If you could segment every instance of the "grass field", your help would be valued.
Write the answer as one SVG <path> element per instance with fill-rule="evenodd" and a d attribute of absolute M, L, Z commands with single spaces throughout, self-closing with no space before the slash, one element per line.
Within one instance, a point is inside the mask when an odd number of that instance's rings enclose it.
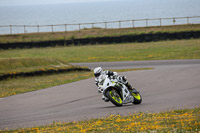
<path fill-rule="evenodd" d="M 86 121 L 72 122 L 54 122 L 53 124 L 39 127 L 35 127 L 22 129 L 2 131 L 3 133 L 6 132 L 10 133 L 11 132 L 20 133 L 27 132 L 40 133 L 44 133 L 48 132 L 55 133 L 59 132 L 66 133 L 101 133 L 111 133 L 136 132 L 155 133 L 159 132 L 164 133 L 199 133 L 200 131 L 200 107 L 192 109 L 182 109 L 165 112 L 157 113 L 137 113 L 131 114 L 127 116 L 113 115 L 108 116 L 108 117 L 96 119 L 91 119 Z"/>
<path fill-rule="evenodd" d="M 99 45 L 76 46 L 63 47 L 47 48 L 20 49 L 0 50 L 0 60 L 4 59 L 9 62 L 10 59 L 31 58 L 43 58 L 58 59 L 63 60 L 70 63 L 75 62 L 89 62 L 112 61 L 127 61 L 150 60 L 157 60 L 180 59 L 200 59 L 200 39 L 191 39 L 189 40 L 166 41 L 157 42 L 143 43 L 127 43 L 123 44 Z"/>
<path fill-rule="evenodd" d="M 47 69 L 56 68 L 71 68 L 72 66 L 73 65 L 69 65 L 67 61 L 57 59 L 49 58 L 11 58 L 7 59 L 0 59 L 0 74 L 11 73 L 24 72 L 28 72 L 35 71 L 43 69 L 43 70 Z"/>
<path fill-rule="evenodd" d="M 92 73 L 90 72 L 71 72 L 69 73 L 57 74 L 53 75 L 37 76 L 25 78 L 22 77 L 14 79 L 4 80 L 0 81 L 0 97 L 4 97 L 14 95 L 32 91 L 38 90 L 54 86 L 68 83 L 92 77 Z"/>
<path fill-rule="evenodd" d="M 76 46 L 62 47 L 46 48 L 20 49 L 0 50 L 0 74 L 5 73 L 22 72 L 38 70 L 59 67 L 72 67 L 67 63 L 76 62 L 86 62 L 109 61 L 127 61 L 150 60 L 157 60 L 180 59 L 200 59 L 200 39 L 192 39 L 188 40 L 164 41 L 159 42 L 141 43 L 132 43 L 104 45 L 98 45 Z M 57 85 L 72 82 L 91 77 L 93 73 L 83 72 L 79 73 L 77 72 L 73 73 L 68 73 L 56 75 L 57 74 L 51 75 L 23 78 L 11 79 L 0 81 L 0 97 L 3 97 L 35 90 L 46 88 Z"/>
<path fill-rule="evenodd" d="M 200 30 L 200 24 L 196 24 L 192 25 L 186 25 L 166 26 L 148 27 L 138 28 L 134 28 L 114 29 L 101 29 L 97 28 L 91 29 L 84 29 L 79 32 L 79 31 L 64 32 L 46 33 L 33 33 L 27 34 L 7 35 L 0 35 L 0 43 L 4 43 L 21 42 L 38 42 L 42 41 L 59 40 L 68 40 L 78 38 L 82 38 L 99 37 L 112 36 L 131 35 L 135 35 L 147 33 L 161 33 L 165 32 L 169 33 L 185 31 L 195 31 Z"/>

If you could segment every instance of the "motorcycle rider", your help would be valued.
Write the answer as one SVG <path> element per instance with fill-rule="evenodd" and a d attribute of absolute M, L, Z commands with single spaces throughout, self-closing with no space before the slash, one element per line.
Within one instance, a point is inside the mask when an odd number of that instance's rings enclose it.
<path fill-rule="evenodd" d="M 116 78 L 119 82 L 123 83 L 130 91 L 131 93 L 134 89 L 135 90 L 129 83 L 126 78 L 125 76 L 120 76 L 116 73 L 118 72 L 114 72 L 106 70 L 105 71 L 100 67 L 98 67 L 94 69 L 95 83 L 99 89 L 98 83 L 99 85 L 99 79 L 100 75 L 108 75 L 110 78 L 111 76 Z M 108 99 L 108 98 L 103 95 L 102 97 L 102 101 L 103 100 L 106 102 L 110 101 Z"/>

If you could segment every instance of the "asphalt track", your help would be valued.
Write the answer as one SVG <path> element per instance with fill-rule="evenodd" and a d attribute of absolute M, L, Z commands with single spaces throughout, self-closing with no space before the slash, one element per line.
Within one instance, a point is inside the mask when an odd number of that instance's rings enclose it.
<path fill-rule="evenodd" d="M 86 65 L 92 68 L 97 66 L 101 66 L 107 69 L 131 68 L 144 67 L 152 67 L 155 69 L 149 70 L 132 71 L 120 73 L 120 75 L 125 75 L 131 84 L 140 91 L 143 98 L 142 104 L 138 105 L 128 104 L 121 107 L 115 107 L 111 102 L 107 103 L 101 100 L 101 95 L 98 94 L 94 82 L 94 78 L 84 80 L 41 90 L 18 95 L 8 97 L 0 99 L 0 129 L 30 127 L 40 125 L 48 124 L 54 121 L 74 121 L 103 117 L 113 114 L 127 115 L 131 113 L 143 111 L 144 112 L 156 112 L 165 111 L 173 109 L 198 107 L 200 104 L 200 60 L 170 60 L 166 61 L 146 61 L 128 62 L 96 63 L 78 64 L 81 65 Z"/>

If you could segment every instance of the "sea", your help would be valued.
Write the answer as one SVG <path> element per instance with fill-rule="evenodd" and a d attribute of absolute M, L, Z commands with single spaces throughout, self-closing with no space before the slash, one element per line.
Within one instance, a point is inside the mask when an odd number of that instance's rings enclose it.
<path fill-rule="evenodd" d="M 51 32 L 66 30 L 77 30 L 80 28 L 85 28 L 98 27 L 102 28 L 106 26 L 106 28 L 115 28 L 119 27 L 118 21 L 122 21 L 126 20 L 126 22 L 120 22 L 120 28 L 133 26 L 137 27 L 141 26 L 147 26 L 147 22 L 142 19 L 164 18 L 185 17 L 200 16 L 200 0 L 115 0 L 101 1 L 79 2 L 71 3 L 65 2 L 57 3 L 51 4 L 53 3 L 44 4 L 46 3 L 38 4 L 20 4 L 14 5 L 11 3 L 6 5 L 2 5 L 0 0 L 0 34 L 39 32 Z M 148 21 L 148 26 L 153 25 L 164 25 L 173 24 L 174 20 L 173 19 L 163 20 L 160 23 L 159 19 L 154 21 Z M 200 18 L 191 18 L 189 23 L 200 23 Z M 97 23 L 99 22 L 111 22 L 111 23 L 106 23 L 92 24 L 78 25 L 71 25 L 69 24 L 90 23 Z M 177 19 L 175 23 L 187 23 L 187 19 Z M 142 20 L 140 21 L 132 21 L 127 21 L 129 20 Z M 66 25 L 59 26 L 60 24 L 68 24 Z M 11 27 L 10 25 L 17 25 Z M 51 26 L 52 25 L 58 25 L 58 26 Z M 112 21 L 117 21 L 112 23 L 111 20 Z M 37 25 L 41 25 L 41 27 Z"/>

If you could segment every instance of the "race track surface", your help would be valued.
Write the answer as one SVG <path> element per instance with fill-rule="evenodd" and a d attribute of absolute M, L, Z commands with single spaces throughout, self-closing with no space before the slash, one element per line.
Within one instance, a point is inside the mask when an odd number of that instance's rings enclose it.
<path fill-rule="evenodd" d="M 152 67 L 155 69 L 149 70 L 134 71 L 119 73 L 121 75 L 125 75 L 131 84 L 140 91 L 143 98 L 142 104 L 138 105 L 128 104 L 121 107 L 116 107 L 110 102 L 107 103 L 101 100 L 101 95 L 97 93 L 97 89 L 94 83 L 94 78 L 84 80 L 41 90 L 18 95 L 8 97 L 0 99 L 0 130 L 5 129 L 7 126 L 9 129 L 14 128 L 30 127 L 38 125 L 48 124 L 54 121 L 74 121 L 103 117 L 113 114 L 127 115 L 131 113 L 143 111 L 144 112 L 156 112 L 165 111 L 173 109 L 186 108 L 192 108 L 200 105 L 200 60 L 174 60 L 170 61 L 146 61 L 128 62 L 98 63 L 78 64 L 81 65 L 88 65 L 91 69 L 97 66 L 101 66 L 108 69 L 109 68 L 113 69 L 145 67 Z"/>

